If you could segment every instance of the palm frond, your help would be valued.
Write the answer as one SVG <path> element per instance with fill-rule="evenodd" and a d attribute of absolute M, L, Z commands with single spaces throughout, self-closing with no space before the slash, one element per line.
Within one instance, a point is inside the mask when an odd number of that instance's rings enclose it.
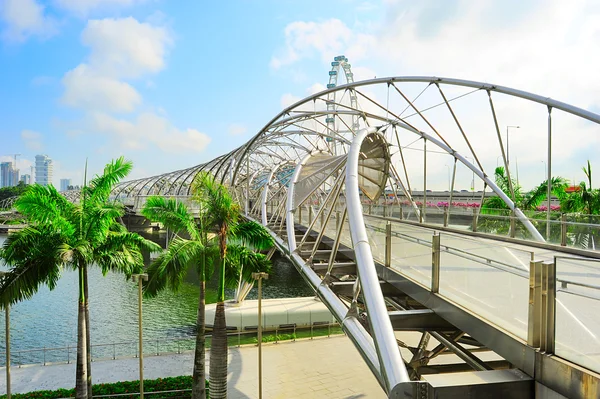
<path fill-rule="evenodd" d="M 0 307 L 6 303 L 13 304 L 22 300 L 31 298 L 37 291 L 40 285 L 46 284 L 53 290 L 59 278 L 62 266 L 71 260 L 65 257 L 65 244 L 59 234 L 53 234 L 49 231 L 40 230 L 32 226 L 10 235 L 5 242 L 1 255 L 4 260 L 11 268 L 0 280 Z"/>
<path fill-rule="evenodd" d="M 168 228 L 176 232 L 185 231 L 189 234 L 192 239 L 199 239 L 199 235 L 195 224 L 193 216 L 184 203 L 176 201 L 174 198 L 166 198 L 155 196 L 151 196 L 147 201 L 141 213 L 148 219 L 152 221 L 156 221 L 161 223 Z"/>
<path fill-rule="evenodd" d="M 105 202 L 108 200 L 110 193 L 114 186 L 129 174 L 134 164 L 123 157 L 119 157 L 108 164 L 105 167 L 102 175 L 98 175 L 89 182 L 86 192 L 88 198 L 90 202 Z"/>
<path fill-rule="evenodd" d="M 236 242 L 248 247 L 256 251 L 265 251 L 271 249 L 274 245 L 274 240 L 267 230 L 261 225 L 253 221 L 246 221 L 233 226 L 231 229 L 231 242 Z"/>
<path fill-rule="evenodd" d="M 188 267 L 193 264 L 198 262 L 205 248 L 199 241 L 193 240 L 189 240 L 177 237 L 170 243 L 169 248 L 160 255 L 157 259 L 152 262 L 147 271 L 149 277 L 147 282 L 144 286 L 144 292 L 146 296 L 150 297 L 154 296 L 167 287 L 174 291 L 178 290 L 186 274 Z"/>
<path fill-rule="evenodd" d="M 35 184 L 19 197 L 15 203 L 15 208 L 26 217 L 29 222 L 36 224 L 51 223 L 61 229 L 65 229 L 68 231 L 73 231 L 74 227 L 69 218 L 73 213 L 75 206 L 59 193 L 52 185 L 42 186 Z"/>
<path fill-rule="evenodd" d="M 233 287 L 237 286 L 240 276 L 243 281 L 252 281 L 252 273 L 261 272 L 265 272 L 269 273 L 271 270 L 271 262 L 262 254 L 254 251 L 243 245 L 228 245 L 226 264 L 228 266 L 225 271 L 226 286 Z"/>

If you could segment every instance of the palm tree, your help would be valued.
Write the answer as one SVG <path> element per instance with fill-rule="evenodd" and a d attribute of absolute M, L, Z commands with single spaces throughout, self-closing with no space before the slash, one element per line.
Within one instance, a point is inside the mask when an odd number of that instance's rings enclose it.
<path fill-rule="evenodd" d="M 177 291 L 190 267 L 195 267 L 199 278 L 199 293 L 197 319 L 196 324 L 197 328 L 192 385 L 192 399 L 206 399 L 205 372 L 205 283 L 212 275 L 214 259 L 218 257 L 215 251 L 216 246 L 210 246 L 208 232 L 204 228 L 206 215 L 201 211 L 196 222 L 192 214 L 183 203 L 179 203 L 174 199 L 166 199 L 162 197 L 149 197 L 142 211 L 143 215 L 150 220 L 159 222 L 175 233 L 175 237 L 169 244 L 167 251 L 163 252 L 149 267 L 147 271 L 149 276 L 148 281 L 144 288 L 146 296 L 153 297 L 168 286 L 172 291 Z M 187 234 L 189 238 L 178 236 L 183 233 Z"/>
<path fill-rule="evenodd" d="M 207 173 L 200 173 L 194 181 L 193 189 L 207 217 L 207 227 L 216 234 L 215 238 L 218 244 L 219 252 L 219 259 L 217 263 L 219 285 L 212 336 L 210 360 L 210 395 L 212 399 L 223 399 L 227 397 L 227 340 L 225 310 L 224 304 L 225 300 L 226 271 L 228 267 L 239 270 L 241 264 L 248 265 L 254 252 L 250 249 L 261 251 L 267 250 L 273 246 L 273 240 L 265 228 L 254 222 L 241 222 L 240 206 L 234 202 L 226 187 L 216 182 L 213 176 Z M 246 279 L 250 280 L 251 269 L 246 267 L 241 272 L 246 274 Z M 235 277 L 230 282 L 235 283 Z"/>
<path fill-rule="evenodd" d="M 595 249 L 598 234 L 597 230 L 588 228 L 593 222 L 594 215 L 600 215 L 600 189 L 592 189 L 592 169 L 589 159 L 587 165 L 582 168 L 588 182 L 583 181 L 578 185 L 578 190 L 565 196 L 561 201 L 561 210 L 565 213 L 571 213 L 587 215 L 585 216 L 580 215 L 576 216 L 576 220 L 578 219 L 583 223 L 587 222 L 588 226 L 582 225 L 575 225 L 571 227 L 571 234 L 576 245 L 586 248 L 591 248 Z"/>
<path fill-rule="evenodd" d="M 121 157 L 106 166 L 103 174 L 95 177 L 82 189 L 80 203 L 72 204 L 52 186 L 33 185 L 15 202 L 16 209 L 27 218 L 30 226 L 13 234 L 5 241 L 0 256 L 12 269 L 0 279 L 0 304 L 12 304 L 32 297 L 43 283 L 53 290 L 64 268 L 77 270 L 79 274 L 76 388 L 76 399 L 85 399 L 92 396 L 88 386 L 91 382 L 90 357 L 88 298 L 86 287 L 88 267 L 96 263 L 105 274 L 109 271 L 120 271 L 128 277 L 144 268 L 141 250 L 158 251 L 160 247 L 134 233 L 129 233 L 116 221 L 125 213 L 122 205 L 110 202 L 109 197 L 112 187 L 129 173 L 133 165 Z"/>
<path fill-rule="evenodd" d="M 152 221 L 158 221 L 175 234 L 169 245 L 168 249 L 153 262 L 148 269 L 149 278 L 144 290 L 147 296 L 153 296 L 167 287 L 175 291 L 179 288 L 190 267 L 194 267 L 198 274 L 200 287 L 196 325 L 197 329 L 192 386 L 192 399 L 205 399 L 205 283 L 212 275 L 215 264 L 224 265 L 221 261 L 221 241 L 219 235 L 215 233 L 214 207 L 208 207 L 204 189 L 206 183 L 213 183 L 210 176 L 199 175 L 195 186 L 198 190 L 195 197 L 200 207 L 196 218 L 186 205 L 175 200 L 158 197 L 150 197 L 141 213 Z M 243 222 L 230 226 L 230 237 L 226 243 L 224 267 L 219 268 L 223 274 L 219 285 L 220 301 L 224 300 L 224 285 L 232 286 L 239 280 L 250 281 L 252 272 L 268 270 L 270 264 L 266 257 L 257 251 L 269 249 L 274 243 L 266 230 L 254 222 Z M 219 343 L 219 337 L 215 338 L 215 332 L 217 319 L 215 316 L 211 355 L 211 398 L 219 397 L 213 392 L 220 392 L 217 388 L 213 391 L 212 383 L 214 375 L 212 369 L 215 340 Z M 226 371 L 227 347 L 225 346 L 225 393 L 226 395 Z"/>

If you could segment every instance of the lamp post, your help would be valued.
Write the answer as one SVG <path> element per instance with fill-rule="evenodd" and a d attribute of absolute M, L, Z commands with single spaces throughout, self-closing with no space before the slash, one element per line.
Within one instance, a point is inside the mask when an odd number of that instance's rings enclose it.
<path fill-rule="evenodd" d="M 544 177 L 547 181 L 547 168 L 546 164 L 547 165 L 545 160 L 540 161 L 543 163 L 544 163 Z"/>
<path fill-rule="evenodd" d="M 148 275 L 144 273 L 145 274 L 133 274 L 132 277 L 133 282 L 138 282 L 138 315 L 139 349 L 139 364 L 140 398 L 143 399 L 144 395 L 143 380 L 144 380 L 143 373 L 143 351 L 142 328 L 142 282 L 148 280 Z"/>
<path fill-rule="evenodd" d="M 510 164 L 509 149 L 509 128 L 513 128 L 518 129 L 520 128 L 520 126 L 516 126 L 510 125 L 506 127 L 506 150 L 507 162 L 507 166 L 511 165 Z"/>
<path fill-rule="evenodd" d="M 10 381 L 11 383 L 10 370 L 10 307 L 8 301 L 5 304 L 5 336 L 6 342 L 5 340 L 6 348 L 5 352 L 6 354 L 6 387 L 7 391 L 6 398 L 9 399 L 11 398 L 11 388 Z M 7 273 L 5 272 L 0 272 L 0 279 Z"/>
<path fill-rule="evenodd" d="M 471 190 L 474 194 L 474 179 L 475 173 L 473 170 L 472 172 Z M 465 156 L 466 159 L 471 160 L 473 165 L 475 165 L 475 159 L 473 157 Z"/>
<path fill-rule="evenodd" d="M 258 280 L 258 375 L 259 399 L 262 399 L 262 310 L 261 306 L 262 296 L 262 279 L 268 279 L 268 274 L 263 272 L 258 273 L 252 273 L 253 279 Z"/>

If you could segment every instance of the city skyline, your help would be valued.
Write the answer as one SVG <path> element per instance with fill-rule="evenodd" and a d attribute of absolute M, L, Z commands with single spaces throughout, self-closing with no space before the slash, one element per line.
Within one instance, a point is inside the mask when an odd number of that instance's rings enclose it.
<path fill-rule="evenodd" d="M 308 2 L 300 4 L 284 2 L 213 4 L 209 8 L 192 2 L 183 7 L 173 2 L 114 0 L 107 4 L 96 2 L 21 0 L 5 0 L 0 13 L 0 61 L 7 68 L 1 82 L 6 89 L 0 96 L 0 103 L 7 116 L 0 131 L 4 141 L 0 161 L 11 161 L 13 152 L 21 154 L 17 166 L 23 173 L 30 170 L 36 154 L 47 153 L 55 160 L 53 182 L 58 187 L 60 178 L 69 177 L 81 185 L 87 158 L 90 174 L 97 174 L 106 162 L 122 154 L 135 163 L 130 179 L 144 177 L 197 165 L 244 143 L 285 106 L 325 88 L 332 58 L 344 53 L 352 63 L 355 80 L 386 76 L 413 75 L 446 76 L 497 83 L 556 99 L 599 113 L 600 107 L 595 80 L 589 81 L 600 64 L 594 17 L 600 15 L 599 7 L 581 2 L 572 3 L 567 14 L 561 1 L 484 3 L 473 6 L 463 2 L 356 1 Z M 529 150 L 546 133 L 526 118 L 502 121 L 501 131 L 516 124 L 521 128 L 510 132 L 511 165 L 518 166 L 521 183 L 527 190 L 545 179 L 543 157 L 531 158 Z M 588 158 L 597 169 L 594 158 L 600 134 L 590 134 L 573 141 L 565 131 L 555 137 L 555 172 L 575 183 L 585 179 L 580 169 Z M 433 165 L 429 185 L 441 190 L 448 185 L 444 161 Z M 470 189 L 470 175 L 462 172 L 456 179 L 458 187 Z M 489 170 L 498 163 L 495 154 L 487 159 Z M 220 21 L 227 14 L 227 27 Z M 319 17 L 313 12 L 318 5 Z"/>

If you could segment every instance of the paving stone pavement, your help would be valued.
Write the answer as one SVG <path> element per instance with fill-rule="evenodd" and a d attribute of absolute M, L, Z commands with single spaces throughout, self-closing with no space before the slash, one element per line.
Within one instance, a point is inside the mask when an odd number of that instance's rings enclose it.
<path fill-rule="evenodd" d="M 386 396 L 351 342 L 346 336 L 333 337 L 263 345 L 263 399 L 321 398 L 342 398 L 346 399 L 385 398 Z M 59 364 L 44 366 L 28 366 L 20 368 L 11 368 L 12 393 L 46 389 L 69 388 L 74 386 L 75 364 Z M 258 355 L 256 346 L 246 346 L 239 348 L 229 348 L 229 362 L 228 395 L 229 399 L 258 398 L 257 359 Z M 144 358 L 144 373 L 145 379 L 191 374 L 193 353 L 153 356 Z M 137 357 L 93 362 L 93 383 L 103 383 L 137 379 L 139 374 Z M 6 393 L 6 383 L 3 377 L 5 370 L 0 368 L 0 393 Z"/>

